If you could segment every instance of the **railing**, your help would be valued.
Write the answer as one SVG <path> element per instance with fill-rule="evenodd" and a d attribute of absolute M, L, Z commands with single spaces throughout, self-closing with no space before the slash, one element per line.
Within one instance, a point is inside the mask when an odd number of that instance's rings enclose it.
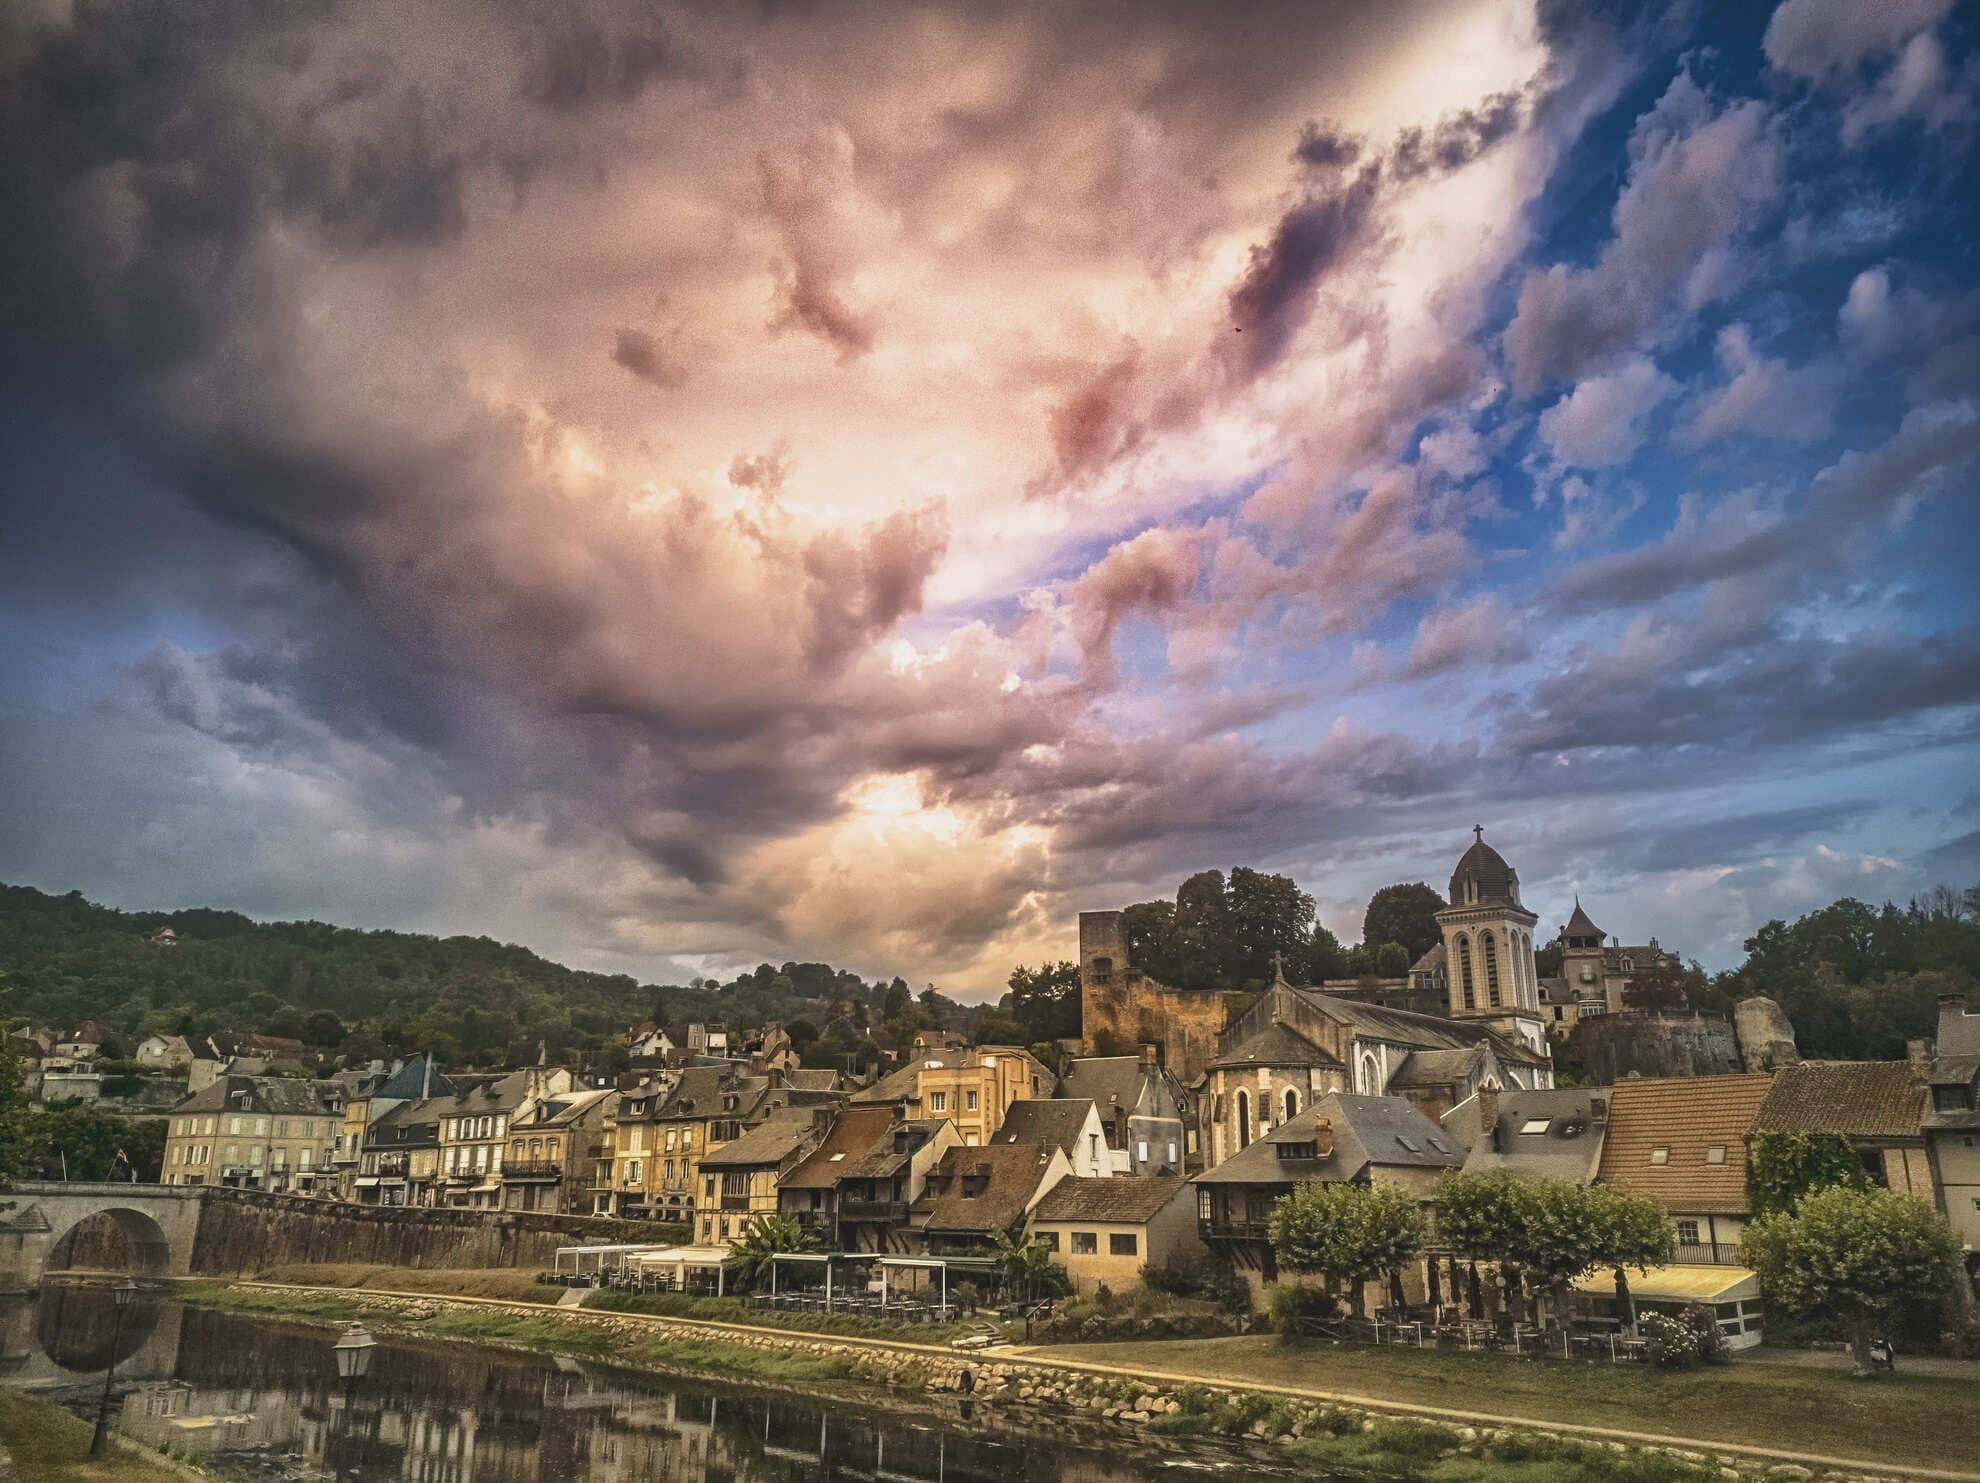
<path fill-rule="evenodd" d="M 1676 1248 L 1676 1263 L 1683 1264 L 1723 1265 L 1742 1265 L 1742 1247 L 1737 1244 L 1715 1243 L 1679 1243 Z"/>
<path fill-rule="evenodd" d="M 1262 1219 L 1226 1219 L 1219 1216 L 1208 1219 L 1199 1219 L 1199 1233 L 1206 1239 L 1269 1240 L 1269 1221 Z"/>
<path fill-rule="evenodd" d="M 502 1166 L 502 1177 L 508 1180 L 523 1181 L 562 1178 L 563 1168 L 560 1162 L 541 1160 L 507 1161 Z"/>
<path fill-rule="evenodd" d="M 402 1177 L 409 1173 L 409 1157 L 405 1155 L 384 1155 L 378 1157 L 374 1173 L 380 1177 Z"/>
<path fill-rule="evenodd" d="M 726 1212 L 746 1212 L 752 1208 L 752 1197 L 747 1194 L 724 1194 L 720 1196 L 719 1210 Z"/>
<path fill-rule="evenodd" d="M 842 1198 L 839 1203 L 839 1218 L 844 1221 L 870 1223 L 900 1223 L 906 1220 L 908 1207 L 906 1202 L 849 1200 Z"/>

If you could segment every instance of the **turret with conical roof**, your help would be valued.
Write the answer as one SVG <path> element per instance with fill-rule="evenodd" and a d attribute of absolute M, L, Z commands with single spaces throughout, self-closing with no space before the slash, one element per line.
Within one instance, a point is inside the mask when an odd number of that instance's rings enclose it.
<path fill-rule="evenodd" d="M 1564 949 L 1601 948 L 1605 935 L 1591 920 L 1580 903 L 1577 893 L 1572 915 L 1561 931 L 1560 938 Z"/>

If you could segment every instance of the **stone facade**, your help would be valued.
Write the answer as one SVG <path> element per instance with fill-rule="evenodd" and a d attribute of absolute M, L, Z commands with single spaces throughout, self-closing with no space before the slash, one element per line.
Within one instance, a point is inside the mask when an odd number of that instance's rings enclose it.
<path fill-rule="evenodd" d="M 1081 912 L 1079 920 L 1082 1016 L 1082 1055 L 1119 1054 L 1144 1043 L 1158 1046 L 1163 1064 L 1186 1086 L 1193 1084 L 1217 1053 L 1218 1039 L 1227 1022 L 1229 994 L 1217 989 L 1186 990 L 1169 987 L 1130 966 L 1122 911 Z"/>

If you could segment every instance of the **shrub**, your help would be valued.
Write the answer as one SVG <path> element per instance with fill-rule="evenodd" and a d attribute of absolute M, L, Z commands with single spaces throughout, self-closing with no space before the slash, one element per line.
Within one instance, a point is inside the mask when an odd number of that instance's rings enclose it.
<path fill-rule="evenodd" d="M 1358 1434 L 1363 1430 L 1363 1418 L 1360 1413 L 1339 1407 L 1328 1407 L 1315 1412 L 1307 1423 L 1306 1430 L 1309 1435 L 1319 1433 L 1336 1437 L 1342 1437 Z"/>
<path fill-rule="evenodd" d="M 1371 1444 L 1376 1451 L 1392 1456 L 1415 1460 L 1430 1460 L 1455 1449 L 1461 1440 L 1455 1429 L 1437 1423 L 1410 1419 L 1380 1421 L 1371 1435 Z"/>
<path fill-rule="evenodd" d="M 963 1281 L 954 1288 L 952 1295 L 957 1306 L 967 1313 L 974 1313 L 981 1303 L 982 1295 L 977 1285 L 969 1281 Z"/>
<path fill-rule="evenodd" d="M 1093 1303 L 1099 1313 L 1111 1316 L 1118 1311 L 1119 1304 L 1118 1300 L 1108 1284 L 1102 1281 L 1097 1286 L 1093 1295 Z"/>
<path fill-rule="evenodd" d="M 1191 1383 L 1181 1386 L 1174 1394 L 1183 1414 L 1198 1415 L 1207 1414 L 1215 1408 L 1218 1399 L 1215 1393 L 1202 1384 Z"/>
<path fill-rule="evenodd" d="M 1674 1315 L 1653 1312 L 1642 1315 L 1641 1326 L 1651 1362 L 1660 1368 L 1683 1369 L 1701 1363 L 1723 1363 L 1729 1359 L 1729 1347 L 1712 1311 L 1694 1303 Z"/>
<path fill-rule="evenodd" d="M 1335 1298 L 1318 1287 L 1307 1284 L 1281 1283 L 1270 1288 L 1269 1299 L 1273 1326 L 1283 1342 L 1295 1342 L 1303 1336 L 1299 1321 L 1310 1318 L 1330 1319 L 1338 1315 L 1339 1307 Z"/>
<path fill-rule="evenodd" d="M 1209 1301 L 1225 1312 L 1235 1314 L 1249 1313 L 1253 1307 L 1250 1288 L 1227 1262 L 1205 1259 L 1191 1262 L 1176 1262 L 1162 1266 L 1145 1266 L 1141 1272 L 1143 1284 L 1149 1291 L 1171 1297 Z"/>

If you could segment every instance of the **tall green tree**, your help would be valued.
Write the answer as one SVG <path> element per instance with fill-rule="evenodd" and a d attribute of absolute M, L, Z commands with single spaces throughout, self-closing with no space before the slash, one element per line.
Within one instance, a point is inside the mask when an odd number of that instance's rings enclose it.
<path fill-rule="evenodd" d="M 1861 1159 L 1848 1137 L 1839 1134 L 1761 1133 L 1751 1140 L 1746 1179 L 1750 1211 L 1755 1215 L 1794 1210 L 1804 1196 L 1819 1189 L 1835 1186 L 1863 1189 L 1869 1184 Z"/>
<path fill-rule="evenodd" d="M 1303 981 L 1313 939 L 1316 907 L 1313 898 L 1287 877 L 1240 866 L 1230 870 L 1227 889 L 1227 929 L 1229 934 L 1222 983 L 1270 982 L 1275 958 L 1294 982 Z"/>
<path fill-rule="evenodd" d="M 1041 964 L 1036 970 L 1020 964 L 1010 975 L 1007 983 L 1011 993 L 1010 1013 L 1025 1027 L 1021 1044 L 1075 1036 L 1081 1033 L 1081 986 L 1079 965 L 1064 960 Z"/>
<path fill-rule="evenodd" d="M 34 1119 L 35 1109 L 24 1082 L 24 1064 L 12 1037 L 13 1025 L 0 1020 L 0 1193 L 4 1193 L 18 1180 L 38 1176 L 40 1163 Z"/>
<path fill-rule="evenodd" d="M 1902 1306 L 1928 1304 L 1946 1297 L 1960 1271 L 1961 1245 L 1943 1216 L 1915 1197 L 1885 1190 L 1830 1186 L 1805 1196 L 1793 1210 L 1766 1214 L 1748 1226 L 1743 1236 L 1742 1258 L 1758 1274 L 1769 1310 L 1839 1321 L 1847 1327 L 1857 1374 L 1871 1374 L 1869 1346 L 1878 1329 Z"/>
<path fill-rule="evenodd" d="M 1267 1234 L 1278 1262 L 1292 1270 L 1322 1274 L 1330 1294 L 1345 1283 L 1354 1315 L 1363 1315 L 1365 1282 L 1396 1273 L 1421 1253 L 1429 1223 L 1421 1206 L 1410 1194 L 1393 1186 L 1303 1181 L 1274 1203 Z"/>
<path fill-rule="evenodd" d="M 1446 904 L 1442 896 L 1424 882 L 1391 884 L 1374 893 L 1364 915 L 1363 942 L 1370 945 L 1400 943 L 1411 964 L 1443 939 L 1434 917 Z"/>
<path fill-rule="evenodd" d="M 1455 1172 L 1444 1176 L 1438 1186 L 1435 1202 L 1435 1222 L 1438 1238 L 1468 1264 L 1468 1305 L 1474 1318 L 1484 1317 L 1477 1265 L 1481 1262 L 1499 1262 L 1509 1298 L 1517 1302 L 1520 1291 L 1520 1272 L 1512 1253 L 1524 1238 L 1520 1228 L 1527 1215 L 1518 1177 L 1503 1169 L 1479 1173 Z"/>

